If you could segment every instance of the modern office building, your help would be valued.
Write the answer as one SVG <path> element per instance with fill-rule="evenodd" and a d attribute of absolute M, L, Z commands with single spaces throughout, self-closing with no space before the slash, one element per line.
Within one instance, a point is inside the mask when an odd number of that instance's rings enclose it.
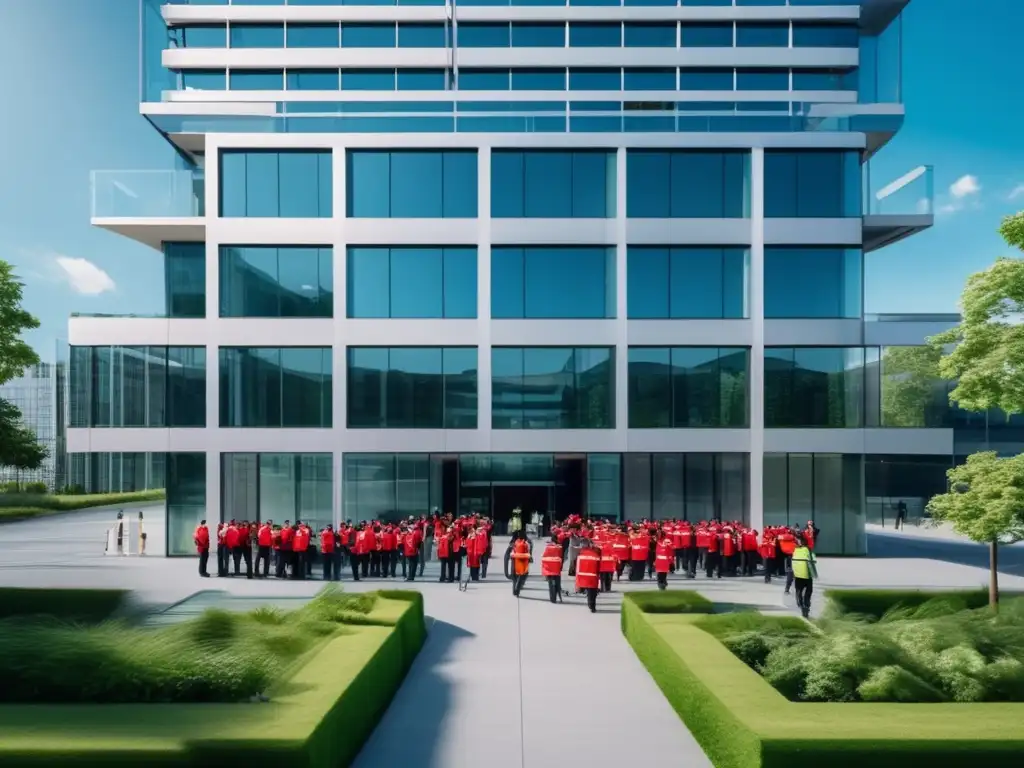
<path fill-rule="evenodd" d="M 872 179 L 873 160 L 902 124 L 902 0 L 424 0 L 334 3 L 325 0 L 141 2 L 141 112 L 178 150 L 181 166 L 172 172 L 96 171 L 93 177 L 93 224 L 149 245 L 166 266 L 161 318 L 74 317 L 70 323 L 72 374 L 70 450 L 90 455 L 160 455 L 167 478 L 169 554 L 188 554 L 198 518 L 364 519 L 421 513 L 433 507 L 508 517 L 512 508 L 613 517 L 743 518 L 755 526 L 816 519 L 825 552 L 863 553 L 869 457 L 953 455 L 953 430 L 919 410 L 887 422 L 884 369 L 888 348 L 919 345 L 949 319 L 870 318 L 863 313 L 864 256 L 932 225 L 931 171 L 922 166 L 897 179 Z"/>
<path fill-rule="evenodd" d="M 22 470 L 12 467 L 0 466 L 0 484 L 12 481 L 24 484 L 42 482 L 51 490 L 62 488 L 66 484 L 67 466 L 66 439 L 66 383 L 67 367 L 63 362 L 53 363 L 41 363 L 25 370 L 23 375 L 0 386 L 0 398 L 11 403 L 19 409 L 23 425 L 32 430 L 38 442 L 46 448 L 48 454 L 40 468 L 33 470 Z"/>

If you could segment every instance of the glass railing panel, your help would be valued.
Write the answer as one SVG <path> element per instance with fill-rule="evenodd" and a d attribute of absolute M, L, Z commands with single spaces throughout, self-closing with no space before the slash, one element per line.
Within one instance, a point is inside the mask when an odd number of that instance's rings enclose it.
<path fill-rule="evenodd" d="M 106 170 L 91 172 L 92 218 L 127 217 L 183 218 L 205 215 L 205 186 L 202 171 L 155 171 Z"/>
<path fill-rule="evenodd" d="M 866 194 L 865 215 L 930 215 L 934 213 L 934 186 L 932 166 L 920 166 L 895 179 L 880 182 L 872 178 L 871 163 L 864 165 L 865 171 L 864 189 Z"/>

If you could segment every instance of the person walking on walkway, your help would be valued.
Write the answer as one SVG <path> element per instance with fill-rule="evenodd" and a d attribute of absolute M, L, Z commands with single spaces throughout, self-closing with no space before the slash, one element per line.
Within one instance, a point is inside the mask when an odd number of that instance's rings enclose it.
<path fill-rule="evenodd" d="M 655 560 L 654 567 L 656 574 L 658 589 L 663 590 L 667 589 L 668 579 L 668 575 L 672 567 L 675 554 L 671 541 L 664 531 L 660 531 L 659 538 L 655 550 Z"/>
<path fill-rule="evenodd" d="M 522 588 L 525 583 L 529 573 L 529 566 L 532 559 L 529 541 L 521 529 L 515 533 L 510 546 L 511 550 L 513 585 L 513 595 L 518 598 Z"/>
<path fill-rule="evenodd" d="M 209 557 L 210 543 L 210 533 L 205 519 L 203 519 L 194 531 L 194 541 L 199 557 L 198 573 L 202 577 L 209 577 L 207 566 Z"/>
<path fill-rule="evenodd" d="M 548 582 L 550 602 L 554 603 L 562 601 L 561 578 L 561 573 L 563 565 L 563 551 L 557 535 L 553 535 L 543 551 L 541 563 L 541 574 Z"/>
<path fill-rule="evenodd" d="M 797 546 L 791 557 L 791 571 L 795 584 L 796 600 L 804 618 L 809 618 L 812 593 L 813 591 L 813 580 L 817 577 L 816 560 L 815 556 L 802 537 L 798 537 Z"/>
<path fill-rule="evenodd" d="M 584 541 L 577 560 L 576 583 L 576 591 L 586 593 L 587 604 L 591 613 L 596 613 L 596 601 L 600 583 L 599 569 L 600 565 L 600 554 L 589 539 Z"/>

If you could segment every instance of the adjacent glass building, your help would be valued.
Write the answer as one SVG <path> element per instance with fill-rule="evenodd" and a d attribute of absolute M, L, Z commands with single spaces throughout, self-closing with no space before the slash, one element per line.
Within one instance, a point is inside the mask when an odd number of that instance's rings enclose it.
<path fill-rule="evenodd" d="M 159 250 L 166 268 L 162 317 L 71 319 L 71 448 L 76 456 L 156 456 L 168 489 L 169 553 L 186 554 L 198 518 L 372 519 L 441 510 L 485 512 L 503 521 L 515 506 L 559 516 L 730 518 L 763 524 L 817 520 L 829 552 L 863 552 L 866 456 L 953 453 L 953 433 L 938 410 L 883 387 L 885 348 L 918 345 L 944 322 L 892 322 L 863 316 L 864 254 L 931 226 L 931 171 L 923 166 L 896 180 L 872 178 L 871 161 L 902 124 L 902 13 L 907 0 L 505 0 L 327 3 L 322 0 L 142 2 L 142 114 L 178 149 L 178 168 L 161 172 L 95 171 L 92 223 Z"/>

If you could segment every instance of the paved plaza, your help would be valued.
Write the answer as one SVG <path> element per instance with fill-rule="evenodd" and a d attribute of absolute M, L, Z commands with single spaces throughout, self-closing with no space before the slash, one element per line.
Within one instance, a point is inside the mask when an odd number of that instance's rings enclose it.
<path fill-rule="evenodd" d="M 356 764 L 358 768 L 404 765 L 410 768 L 469 768 L 485 760 L 491 768 L 563 766 L 567 758 L 593 768 L 614 768 L 634 762 L 630 748 L 641 734 L 649 755 L 672 756 L 672 764 L 701 768 L 709 762 L 627 645 L 619 629 L 620 592 L 600 596 L 598 614 L 590 615 L 580 597 L 552 606 L 540 576 L 532 577 L 521 599 L 515 601 L 496 558 L 491 578 L 460 593 L 454 585 L 437 583 L 437 563 L 428 563 L 424 580 L 418 582 L 431 621 L 429 638 L 408 677 Z M 117 587 L 136 589 L 139 599 L 158 608 L 176 605 L 168 615 L 187 615 L 226 601 L 243 608 L 269 601 L 286 607 L 314 594 L 323 582 L 199 578 L 193 558 L 104 556 L 105 530 L 112 524 L 115 510 L 94 510 L 0 526 L 0 586 Z M 832 586 L 961 588 L 987 585 L 986 548 L 910 528 L 906 532 L 869 531 L 870 558 L 822 558 L 817 592 Z M 673 580 L 673 586 L 694 588 L 715 602 L 797 613 L 792 597 L 783 597 L 781 584 L 765 585 L 761 579 Z M 1024 591 L 1024 560 L 1024 547 L 1004 549 L 1002 587 Z M 163 551 L 162 508 L 148 505 L 145 510 L 150 552 Z M 344 588 L 357 591 L 405 584 L 372 579 L 355 584 L 346 579 Z M 138 507 L 124 510 L 137 518 Z M 628 588 L 652 589 L 648 583 Z"/>

